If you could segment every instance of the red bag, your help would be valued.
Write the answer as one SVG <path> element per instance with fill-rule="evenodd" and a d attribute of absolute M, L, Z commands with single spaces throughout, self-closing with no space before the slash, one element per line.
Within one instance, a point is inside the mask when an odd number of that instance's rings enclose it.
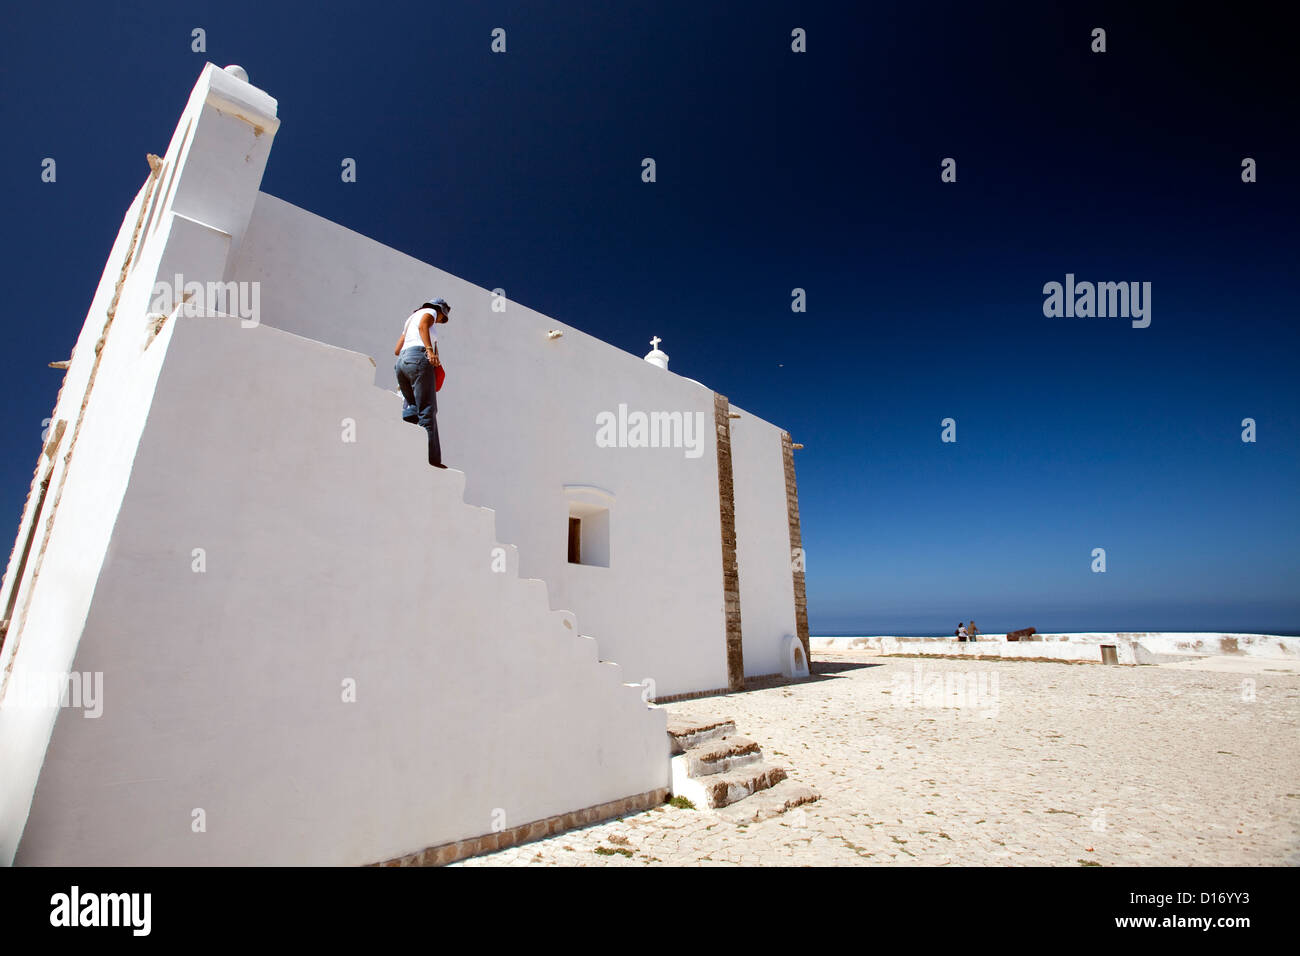
<path fill-rule="evenodd" d="M 445 371 L 441 363 L 435 367 L 435 392 L 440 391 L 443 385 L 445 378 Z"/>

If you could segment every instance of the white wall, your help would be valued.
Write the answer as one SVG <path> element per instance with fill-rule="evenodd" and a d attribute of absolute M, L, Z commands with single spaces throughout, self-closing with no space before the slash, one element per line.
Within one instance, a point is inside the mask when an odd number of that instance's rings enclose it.
<path fill-rule="evenodd" d="M 15 552 L 4 589 L 18 588 L 18 599 L 0 660 L 5 698 L 0 715 L 0 864 L 13 859 L 56 714 L 53 708 L 15 707 L 8 691 L 69 671 L 131 464 L 135 438 L 140 433 L 158 369 L 153 355 L 140 361 L 137 346 L 124 340 L 126 329 L 119 329 L 105 341 L 95 402 L 89 406 L 71 469 L 64 462 L 93 364 L 94 350 L 139 207 L 139 196 L 126 217 L 77 346 L 53 418 L 69 421 L 53 463 L 49 490 L 22 579 L 18 581 Z M 43 556 L 39 554 L 49 516 L 59 492 L 58 516 Z M 19 533 L 20 544 L 35 518 L 32 500 Z M 33 571 L 40 560 L 39 588 L 33 585 Z M 114 374 L 125 367 L 127 375 Z"/>
<path fill-rule="evenodd" d="M 265 327 L 244 330 L 235 319 L 176 318 L 150 349 L 168 352 L 73 669 L 104 674 L 103 716 L 92 720 L 65 709 L 55 727 L 16 862 L 37 865 L 271 864 L 357 865 L 492 831 L 498 807 L 507 827 L 667 786 L 666 710 L 647 707 L 614 665 L 598 663 L 594 642 L 578 635 L 571 615 L 550 610 L 544 584 L 491 571 L 494 530 L 490 511 L 462 503 L 463 474 L 431 470 L 422 460 L 423 432 L 391 415 L 387 394 L 373 387 L 368 359 Z M 190 829 L 195 808 L 206 812 L 206 833 Z M 356 703 L 341 699 L 344 680 L 356 680 Z M 343 441 L 344 418 L 356 420 L 356 442 Z M 194 571 L 194 548 L 203 548 L 206 571 Z"/>
<path fill-rule="evenodd" d="M 417 505 L 429 480 L 457 489 L 464 477 L 427 468 L 421 431 L 401 421 L 392 383 L 391 347 L 410 308 L 436 294 L 453 302 L 453 323 L 439 330 L 450 378 L 438 401 L 446 461 L 467 473 L 466 500 L 498 507 L 495 539 L 507 543 L 509 572 L 546 580 L 523 585 L 533 605 L 577 611 L 552 617 L 597 638 L 569 648 L 581 667 L 609 659 L 597 674 L 653 679 L 659 696 L 727 685 L 712 392 L 517 304 L 494 313 L 489 292 L 257 191 L 278 123 L 276 100 L 208 64 L 190 96 L 147 204 L 142 193 L 128 212 L 82 331 L 54 416 L 70 423 L 52 467 L 51 495 L 62 494 L 38 579 L 12 565 L 0 596 L 16 589 L 19 600 L 0 660 L 6 679 L 87 669 L 111 672 L 105 718 L 90 720 L 52 710 L 0 709 L 0 861 L 16 853 L 38 777 L 41 791 L 19 853 L 25 862 L 53 861 L 77 848 L 77 862 L 196 859 L 186 826 L 144 846 L 131 842 L 152 817 L 211 803 L 241 835 L 203 859 L 305 861 L 305 849 L 351 800 L 364 820 L 345 845 L 322 849 L 312 859 L 357 861 L 417 849 L 441 834 L 478 835 L 486 793 L 519 794 L 519 778 L 492 769 L 538 734 L 540 756 L 520 764 L 545 782 L 510 814 L 559 812 L 634 792 L 651 776 L 643 719 L 639 694 L 603 678 L 617 699 L 632 696 L 636 717 L 605 719 L 624 705 L 596 699 L 559 673 L 553 645 L 529 643 L 520 599 L 483 600 L 473 548 L 492 535 L 486 512 L 441 500 L 454 525 L 445 530 Z M 187 281 L 259 281 L 262 328 L 217 337 L 231 322 L 170 319 L 150 345 L 154 283 L 180 272 Z M 472 688 L 476 704 L 448 717 L 443 705 L 381 711 L 350 726 L 320 701 L 278 696 L 281 681 L 336 681 L 352 665 L 369 686 L 461 702 Z M 698 458 L 679 448 L 597 448 L 596 416 L 622 404 L 634 411 L 703 414 Z M 609 506 L 609 567 L 570 566 L 566 561 L 567 517 L 574 500 Z M 428 770 L 428 739 L 400 735 L 411 721 L 441 721 L 480 750 L 446 752 L 450 763 Z M 121 295 L 65 483 L 63 467 L 107 311 L 120 280 Z M 444 635 L 410 644 L 409 614 L 396 598 L 407 593 L 425 621 L 456 605 Z M 741 588 L 791 588 L 788 564 L 766 582 L 771 560 L 751 553 Z M 411 575 L 412 548 L 464 592 L 425 591 Z M 217 565 L 204 576 L 187 576 L 196 536 L 216 543 Z M 355 418 L 371 458 L 359 464 L 338 439 L 342 418 Z M 314 809 L 304 783 L 328 767 L 336 778 L 326 809 Z M 312 721 L 339 737 L 354 762 L 340 762 Z M 379 363 L 293 338 L 278 329 L 371 355 Z M 440 800 L 456 805 L 425 830 L 420 815 Z M 758 515 L 768 479 L 762 476 L 744 513 Z M 219 768 L 243 747 L 250 758 L 231 776 Z M 785 526 L 783 478 L 769 519 Z M 31 503 L 18 530 L 45 531 Z M 569 727 L 572 752 L 545 735 Z M 255 809 L 258 796 L 280 800 L 274 815 Z M 376 796 L 367 782 L 381 778 L 396 796 Z M 131 266 L 121 269 L 138 221 L 140 228 Z M 165 355 L 164 386 L 153 388 Z"/>
<path fill-rule="evenodd" d="M 467 500 L 496 508 L 501 538 L 519 545 L 523 573 L 547 580 L 555 606 L 573 609 L 583 632 L 598 638 L 603 658 L 619 662 L 635 679 L 653 678 L 658 695 L 726 687 L 726 670 L 713 392 L 512 301 L 503 313 L 491 311 L 492 293 L 265 194 L 259 195 L 232 277 L 261 283 L 262 323 L 375 356 L 377 384 L 395 389 L 391 354 L 406 315 L 423 300 L 440 295 L 452 303 L 452 322 L 436 328 L 448 380 L 438 398 L 438 419 L 445 462 L 467 473 Z M 616 413 L 621 402 L 631 410 L 703 413 L 705 426 L 699 458 L 688 458 L 680 448 L 597 448 L 595 416 L 604 411 Z M 610 494 L 610 568 L 568 565 L 566 488 L 569 484 L 592 485 Z M 772 504 L 784 522 L 784 487 Z M 562 328 L 564 337 L 551 341 L 546 332 Z"/>
<path fill-rule="evenodd" d="M 741 416 L 730 421 L 744 668 L 747 677 L 782 673 L 782 650 L 786 635 L 796 635 L 793 576 L 781 435 L 782 430 L 733 405 L 731 411 Z"/>
<path fill-rule="evenodd" d="M 10 706 L 9 689 L 69 671 L 131 469 L 137 440 L 151 402 L 163 349 L 144 350 L 149 330 L 147 310 L 161 257 L 168 252 L 170 266 L 197 275 L 222 275 L 230 241 L 193 243 L 192 234 L 174 235 L 171 205 L 183 195 L 190 211 L 211 221 L 222 234 L 243 229 L 231 219 L 251 208 L 276 125 L 274 100 L 208 64 L 196 83 L 170 142 L 160 174 L 146 204 L 143 186 L 126 214 L 80 334 L 52 418 L 69 423 L 57 451 L 31 554 L 20 580 L 16 558 L 34 516 L 34 501 L 29 501 L 2 593 L 16 589 L 18 598 L 0 659 L 0 768 L 0 860 L 9 861 L 15 852 L 56 715 L 53 709 Z M 220 127 L 221 136 L 203 136 L 208 145 L 202 160 L 182 168 L 181 158 L 199 133 Z M 95 369 L 96 347 L 106 327 L 115 295 L 118 301 Z M 259 109 L 257 133 L 247 121 L 233 119 L 237 111 L 249 119 Z M 55 518 L 43 556 L 39 552 L 51 514 Z M 79 434 L 75 427 L 84 403 L 85 411 Z M 157 340 L 165 347 L 168 329 Z"/>

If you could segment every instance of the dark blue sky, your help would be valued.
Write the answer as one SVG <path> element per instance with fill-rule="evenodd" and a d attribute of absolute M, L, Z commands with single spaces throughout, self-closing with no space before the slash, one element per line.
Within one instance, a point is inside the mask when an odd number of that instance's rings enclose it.
<path fill-rule="evenodd" d="M 240 63 L 280 104 L 281 122 L 262 189 L 641 355 L 657 332 L 676 371 L 710 385 L 806 444 L 797 461 L 813 633 L 951 632 L 959 616 L 995 630 L 1184 629 L 1300 631 L 1300 388 L 1297 384 L 1297 133 L 1290 35 L 1267 9 L 1143 4 L 1064 4 L 676 2 L 583 9 L 576 3 L 119 3 L 13 6 L 0 47 L 7 296 L 1 508 L 15 530 L 61 375 L 45 364 L 69 354 L 125 209 L 146 175 L 145 152 L 162 152 L 203 62 Z M 1152 282 L 1152 326 L 1136 330 L 1123 318 L 1044 318 L 1042 286 L 1070 272 L 1082 280 Z M 489 32 L 505 27 L 509 52 L 491 55 Z M 340 182 L 342 157 L 358 159 L 358 182 Z M 207 30 L 207 55 L 190 52 L 190 29 Z M 807 29 L 808 53 L 790 52 L 791 28 Z M 807 289 L 807 314 L 790 312 L 791 288 Z M 58 160 L 58 183 L 39 181 L 44 156 Z M 958 160 L 958 182 L 940 183 L 942 158 Z M 942 418 L 957 419 L 957 443 L 940 443 Z M 642 157 L 656 158 L 658 182 L 640 182 Z M 1090 53 L 1090 31 L 1107 29 L 1107 53 Z M 1240 182 L 1244 156 L 1258 161 L 1258 183 Z M 1107 549 L 1107 574 L 1089 571 L 1094 547 Z M 1240 441 L 1242 418 L 1257 420 L 1258 442 Z"/>

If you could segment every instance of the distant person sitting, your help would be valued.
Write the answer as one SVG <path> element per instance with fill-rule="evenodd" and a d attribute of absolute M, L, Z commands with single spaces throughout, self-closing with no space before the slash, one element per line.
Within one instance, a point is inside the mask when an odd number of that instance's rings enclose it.
<path fill-rule="evenodd" d="M 432 330 L 435 325 L 448 323 L 450 307 L 443 298 L 424 303 L 406 319 L 402 334 L 397 341 L 394 353 L 397 358 L 394 368 L 404 402 L 403 419 L 424 427 L 428 433 L 428 463 L 434 467 L 443 468 L 436 418 L 436 370 L 440 363 L 436 336 Z"/>
<path fill-rule="evenodd" d="M 959 622 L 956 632 L 957 637 L 959 642 L 964 642 L 967 640 L 968 634 L 966 627 L 963 623 Z"/>

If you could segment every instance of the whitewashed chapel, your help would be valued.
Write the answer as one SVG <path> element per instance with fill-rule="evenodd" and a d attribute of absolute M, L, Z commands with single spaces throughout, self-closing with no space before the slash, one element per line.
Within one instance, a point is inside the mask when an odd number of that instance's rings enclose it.
<path fill-rule="evenodd" d="M 0 593 L 4 631 L 0 659 L 0 860 L 22 864 L 368 864 L 509 832 L 519 839 L 661 802 L 670 783 L 665 711 L 651 702 L 742 687 L 746 677 L 806 670 L 808 641 L 791 437 L 671 370 L 657 339 L 644 360 L 258 190 L 278 125 L 276 101 L 238 70 L 208 65 L 124 220 L 68 365 Z M 453 321 L 436 329 L 448 377 L 437 406 L 448 471 L 428 467 L 423 430 L 403 420 L 390 357 L 400 320 L 434 294 L 452 303 Z M 39 692 L 64 680 L 94 699 L 93 707 Z"/>

